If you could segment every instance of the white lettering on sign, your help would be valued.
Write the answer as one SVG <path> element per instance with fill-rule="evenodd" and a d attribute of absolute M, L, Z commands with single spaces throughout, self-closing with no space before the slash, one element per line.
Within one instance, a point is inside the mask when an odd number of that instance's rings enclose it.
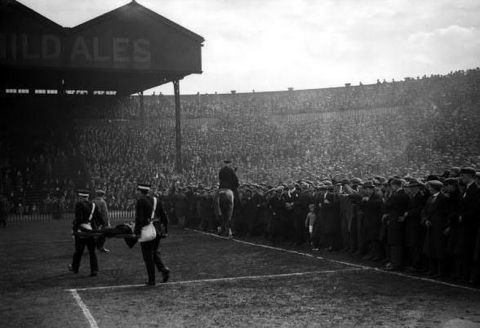
<path fill-rule="evenodd" d="M 58 36 L 50 34 L 39 35 L 17 34 L 6 34 L 0 33 L 0 60 L 14 62 L 19 60 L 26 61 L 36 61 L 43 60 L 50 61 L 61 60 L 63 56 L 67 58 L 72 62 L 80 61 L 87 64 L 108 63 L 126 63 L 151 64 L 151 44 L 149 40 L 145 39 L 132 39 L 124 37 L 107 38 L 103 38 L 96 36 L 89 38 L 82 36 L 76 36 L 71 43 L 71 48 L 62 46 L 62 39 Z"/>
<path fill-rule="evenodd" d="M 151 61 L 150 44 L 149 40 L 143 39 L 139 39 L 134 41 L 134 51 L 133 58 L 134 62 L 139 63 L 150 63 Z"/>
<path fill-rule="evenodd" d="M 93 58 L 94 62 L 107 62 L 112 58 L 108 56 L 102 56 L 100 53 L 100 44 L 99 39 L 98 37 L 94 37 L 93 40 Z"/>
<path fill-rule="evenodd" d="M 113 61 L 119 63 L 125 62 L 129 62 L 130 60 L 128 52 L 129 40 L 130 39 L 124 38 L 113 38 Z"/>
<path fill-rule="evenodd" d="M 41 41 L 42 55 L 42 59 L 51 60 L 57 59 L 60 58 L 61 50 L 61 43 L 59 38 L 53 35 L 43 35 Z"/>
<path fill-rule="evenodd" d="M 88 47 L 85 41 L 84 37 L 80 36 L 76 38 L 72 48 L 72 50 L 70 58 L 73 62 L 74 61 L 79 57 L 83 57 L 86 61 L 91 61 L 92 59 L 89 52 Z"/>
<path fill-rule="evenodd" d="M 24 34 L 21 35 L 22 43 L 22 54 L 24 59 L 28 60 L 32 60 L 39 59 L 40 57 L 40 55 L 32 52 L 31 54 L 29 51 L 30 50 L 29 47 L 28 36 Z"/>

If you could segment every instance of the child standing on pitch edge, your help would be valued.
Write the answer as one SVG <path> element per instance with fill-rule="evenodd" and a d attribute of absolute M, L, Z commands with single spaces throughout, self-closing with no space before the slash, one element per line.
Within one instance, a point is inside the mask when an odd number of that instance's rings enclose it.
<path fill-rule="evenodd" d="M 309 204 L 309 212 L 307 215 L 305 223 L 305 228 L 308 229 L 308 235 L 307 233 L 308 239 L 308 243 L 312 248 L 314 251 L 316 247 L 313 243 L 313 231 L 316 219 L 315 209 L 315 205 L 313 204 Z"/>

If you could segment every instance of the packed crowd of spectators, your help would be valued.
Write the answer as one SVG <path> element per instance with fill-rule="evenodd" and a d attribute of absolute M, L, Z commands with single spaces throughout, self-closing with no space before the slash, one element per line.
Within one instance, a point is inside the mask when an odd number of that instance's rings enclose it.
<path fill-rule="evenodd" d="M 376 84 L 365 85 L 360 82 L 357 86 L 348 83 L 343 87 L 303 90 L 295 90 L 291 88 L 287 91 L 237 93 L 233 90 L 231 94 L 199 94 L 182 96 L 182 110 L 186 118 L 215 117 L 221 113 L 230 114 L 234 112 L 247 112 L 275 114 L 314 113 L 325 112 L 403 106 L 411 104 L 413 100 L 426 99 L 433 99 L 445 96 L 447 91 L 461 98 L 472 93 L 479 88 L 479 77 L 480 71 L 478 68 L 473 70 L 452 72 L 446 75 L 436 75 L 413 78 L 407 78 L 403 81 L 382 81 L 378 80 Z M 145 98 L 146 115 L 152 118 L 174 118 L 174 97 L 160 94 L 146 97 Z M 125 105 L 131 109 L 132 102 Z M 121 113 L 128 112 L 122 107 Z M 138 98 L 135 103 L 139 104 Z"/>
<path fill-rule="evenodd" d="M 364 180 L 357 178 L 302 180 L 273 186 L 265 184 L 244 184 L 239 187 L 232 223 L 235 236 L 263 237 L 274 244 L 286 242 L 309 248 L 313 251 L 321 250 L 350 252 L 365 261 L 383 262 L 387 270 L 401 270 L 465 283 L 480 284 L 480 173 L 472 168 L 453 167 L 440 176 L 430 175 L 420 179 L 409 176 L 395 176 L 388 179 L 381 176 L 366 176 Z M 176 185 L 161 196 L 171 222 L 215 232 L 221 224 L 214 212 L 214 190 L 205 187 L 185 188 Z"/>
<path fill-rule="evenodd" d="M 446 166 L 458 164 L 479 167 L 480 137 L 476 130 L 480 122 L 477 110 L 480 99 L 480 68 L 443 75 L 365 85 L 350 85 L 340 88 L 275 92 L 261 92 L 182 96 L 183 121 L 182 126 L 182 173 L 175 173 L 175 135 L 173 97 L 160 95 L 144 97 L 145 114 L 139 110 L 140 97 L 118 98 L 101 98 L 95 103 L 84 100 L 70 100 L 71 119 L 78 118 L 66 144 L 55 150 L 42 152 L 45 163 L 62 163 L 62 152 L 66 153 L 67 162 L 78 161 L 80 165 L 69 176 L 58 178 L 59 169 L 53 168 L 46 173 L 39 174 L 46 183 L 46 187 L 69 198 L 75 187 L 99 188 L 107 190 L 107 200 L 113 209 L 130 209 L 133 203 L 132 195 L 136 181 L 150 182 L 158 189 L 164 191 L 176 182 L 183 186 L 202 184 L 213 189 L 217 183 L 217 172 L 222 159 L 229 158 L 236 163 L 241 182 L 275 184 L 307 179 L 365 176 L 370 174 L 423 176 L 441 171 Z M 2 181 L 3 189 L 11 192 L 12 186 L 8 180 L 16 179 L 18 166 L 23 180 L 15 185 L 17 196 L 28 186 L 25 172 L 30 165 L 3 165 L 9 172 Z"/>
<path fill-rule="evenodd" d="M 8 203 L 9 211 L 18 215 L 39 214 L 59 212 L 58 208 L 68 207 L 75 199 L 74 187 L 84 178 L 73 136 L 71 132 L 71 121 L 60 112 L 52 109 L 52 100 L 39 97 L 1 99 L 1 107 L 9 110 L 2 111 L 0 122 L 0 192 Z"/>
<path fill-rule="evenodd" d="M 258 93 L 242 94 L 212 95 L 209 104 L 217 108 L 213 118 L 189 118 L 185 115 L 183 123 L 183 173 L 175 174 L 175 128 L 172 119 L 150 117 L 146 123 L 128 121 L 122 122 L 115 121 L 77 126 L 78 145 L 90 177 L 89 187 L 93 189 L 98 187 L 110 190 L 110 201 L 115 208 L 128 208 L 131 204 L 132 191 L 137 180 L 146 180 L 161 189 L 167 189 L 175 180 L 184 185 L 202 184 L 211 188 L 217 183 L 216 174 L 222 159 L 229 158 L 237 164 L 239 177 L 244 182 L 276 184 L 281 182 L 322 177 L 352 176 L 408 174 L 418 176 L 439 172 L 446 166 L 461 163 L 471 166 L 479 166 L 480 135 L 475 131 L 480 122 L 480 116 L 476 110 L 479 102 L 480 78 L 479 70 L 457 72 L 449 75 L 367 86 L 349 86 L 339 89 L 288 91 L 266 95 Z M 290 96 L 302 103 L 303 94 L 333 94 L 349 103 L 351 107 L 343 107 L 334 102 L 329 108 L 305 112 L 289 109 L 280 114 L 268 109 L 266 104 L 283 104 L 288 107 Z M 155 96 L 145 102 L 148 103 L 157 98 L 167 103 L 168 98 Z M 187 108 L 190 99 L 200 96 L 187 96 Z M 392 96 L 390 104 L 385 100 Z M 323 98 L 318 96 L 320 104 Z"/>

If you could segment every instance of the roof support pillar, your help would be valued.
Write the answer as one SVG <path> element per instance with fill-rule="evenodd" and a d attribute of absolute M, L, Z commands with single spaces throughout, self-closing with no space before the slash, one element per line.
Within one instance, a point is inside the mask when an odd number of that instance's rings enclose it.
<path fill-rule="evenodd" d="M 182 173 L 182 161 L 181 148 L 182 144 L 181 135 L 181 115 L 180 96 L 179 79 L 173 81 L 175 101 L 175 122 L 176 144 L 176 164 L 175 168 L 177 173 Z"/>
<path fill-rule="evenodd" d="M 142 128 L 145 128 L 145 116 L 144 99 L 144 95 L 142 90 L 140 93 L 140 112 L 141 124 Z"/>

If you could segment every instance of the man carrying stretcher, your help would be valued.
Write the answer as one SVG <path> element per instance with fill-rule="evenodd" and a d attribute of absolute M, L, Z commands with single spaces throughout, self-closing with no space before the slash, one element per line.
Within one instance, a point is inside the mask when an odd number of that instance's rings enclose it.
<path fill-rule="evenodd" d="M 80 190 L 77 192 L 78 196 L 78 200 L 75 206 L 75 218 L 73 222 L 73 231 L 75 242 L 75 251 L 73 257 L 72 264 L 69 266 L 69 270 L 75 273 L 78 273 L 82 256 L 85 246 L 87 247 L 89 253 L 90 263 L 90 276 L 96 276 L 98 272 L 98 263 L 95 251 L 96 247 L 95 235 L 89 236 L 88 233 L 93 233 L 96 229 L 96 225 L 99 224 L 104 225 L 104 222 L 98 222 L 102 219 L 99 215 L 98 209 L 93 202 L 89 201 L 89 192 L 86 190 Z"/>
<path fill-rule="evenodd" d="M 134 235 L 134 223 L 126 223 L 117 225 L 113 228 L 107 227 L 103 228 L 105 224 L 101 211 L 96 202 L 89 201 L 89 191 L 85 190 L 80 190 L 77 192 L 78 200 L 75 206 L 75 217 L 73 223 L 72 232 L 75 242 L 75 250 L 72 262 L 68 267 L 70 272 L 78 273 L 83 252 L 86 246 L 89 252 L 91 276 L 96 276 L 98 272 L 98 261 L 95 251 L 98 244 L 98 238 L 104 242 L 105 238 L 112 238 L 117 237 L 124 238 L 127 244 L 131 249 L 137 242 L 137 236 Z"/>
<path fill-rule="evenodd" d="M 126 223 L 118 225 L 113 228 L 108 227 L 104 229 L 105 223 L 99 209 L 94 202 L 88 200 L 89 192 L 84 190 L 78 192 L 79 199 L 75 206 L 75 218 L 73 222 L 73 233 L 75 240 L 75 251 L 71 265 L 69 265 L 69 270 L 78 274 L 81 258 L 86 245 L 90 255 L 90 262 L 91 276 L 96 276 L 98 271 L 98 263 L 95 251 L 97 243 L 95 238 L 124 238 L 127 244 L 131 249 L 137 242 L 140 242 L 143 257 L 147 271 L 148 277 L 147 286 L 155 286 L 155 266 L 162 275 L 162 282 L 168 282 L 170 271 L 163 263 L 160 257 L 159 244 L 161 239 L 166 237 L 168 226 L 168 221 L 160 201 L 157 197 L 149 195 L 150 189 L 150 185 L 146 184 L 139 184 L 137 188 L 137 196 L 135 222 Z M 146 238 L 144 234 L 146 228 L 151 225 L 154 232 L 151 236 Z"/>

